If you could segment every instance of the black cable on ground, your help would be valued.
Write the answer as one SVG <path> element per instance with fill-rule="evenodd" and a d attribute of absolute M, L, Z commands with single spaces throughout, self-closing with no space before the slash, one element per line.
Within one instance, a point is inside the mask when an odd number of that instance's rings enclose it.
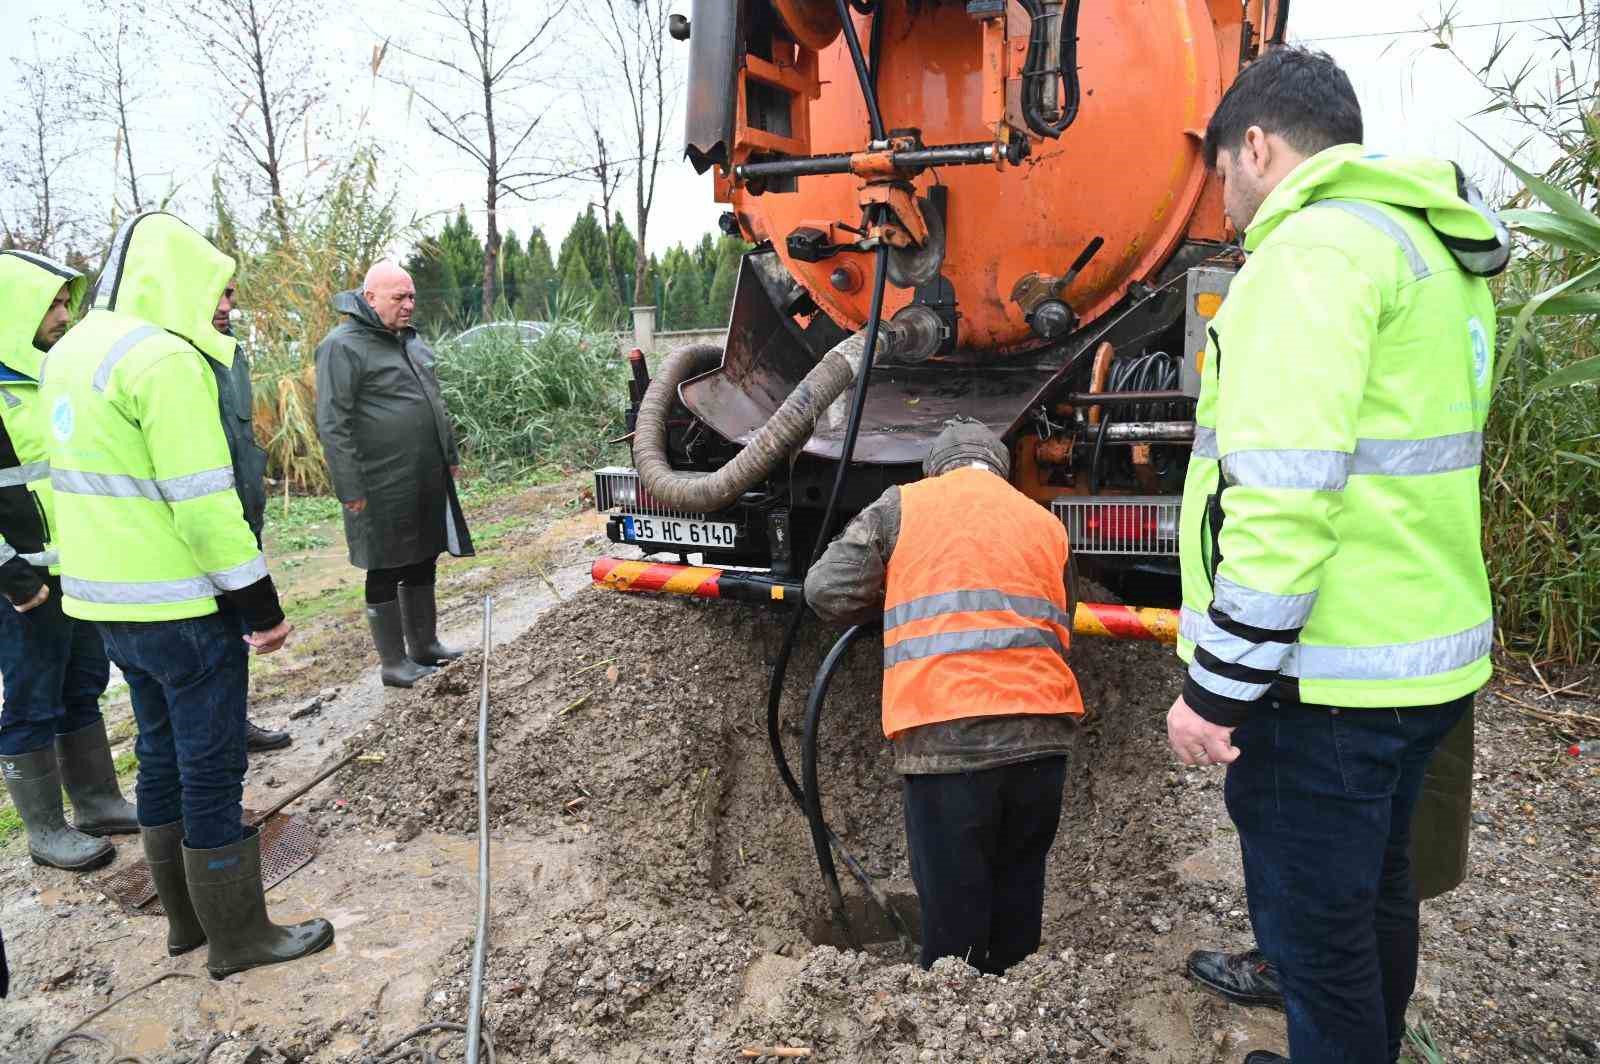
<path fill-rule="evenodd" d="M 200 976 L 187 972 L 169 971 L 125 992 L 80 1021 L 68 1031 L 49 1044 L 36 1060 L 36 1064 L 49 1064 L 62 1048 L 72 1042 L 84 1042 L 100 1046 L 109 1051 L 112 1055 L 104 1064 L 145 1064 L 144 1058 L 129 1054 L 122 1054 L 116 1046 L 103 1036 L 82 1031 L 88 1024 L 109 1012 L 128 999 L 169 979 L 182 979 L 199 980 Z M 209 1042 L 199 1057 L 199 1064 L 204 1064 L 214 1045 Z M 75 1054 L 69 1059 L 77 1059 Z"/>

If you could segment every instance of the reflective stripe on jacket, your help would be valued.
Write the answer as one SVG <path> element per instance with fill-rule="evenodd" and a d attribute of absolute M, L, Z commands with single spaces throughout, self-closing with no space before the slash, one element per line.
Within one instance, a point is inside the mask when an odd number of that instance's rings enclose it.
<path fill-rule="evenodd" d="M 1062 575 L 1067 559 L 1067 538 L 1061 523 L 998 476 L 981 469 L 965 468 L 901 488 L 901 524 L 887 572 L 884 623 L 883 728 L 891 739 L 909 728 L 956 719 L 996 715 L 1084 713 L 1076 680 L 1067 662 L 1071 627 Z"/>

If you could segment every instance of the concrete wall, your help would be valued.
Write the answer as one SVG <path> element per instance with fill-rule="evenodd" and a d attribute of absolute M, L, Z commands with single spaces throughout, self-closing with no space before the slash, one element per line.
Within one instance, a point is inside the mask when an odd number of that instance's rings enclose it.
<path fill-rule="evenodd" d="M 724 329 L 659 331 L 654 334 L 655 341 L 653 354 L 664 354 L 689 345 L 708 343 L 722 346 L 726 343 L 728 332 Z M 638 340 L 633 333 L 623 333 L 618 336 L 619 350 L 624 354 L 638 344 Z"/>

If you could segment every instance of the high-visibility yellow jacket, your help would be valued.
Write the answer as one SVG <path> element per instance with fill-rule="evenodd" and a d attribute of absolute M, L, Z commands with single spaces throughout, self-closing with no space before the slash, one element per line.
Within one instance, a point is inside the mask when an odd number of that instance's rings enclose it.
<path fill-rule="evenodd" d="M 1494 376 L 1495 309 L 1484 277 L 1505 266 L 1509 245 L 1505 230 L 1450 162 L 1370 156 L 1359 145 L 1342 145 L 1303 162 L 1267 198 L 1245 236 L 1248 259 L 1211 327 L 1181 521 L 1184 604 L 1178 652 L 1190 665 L 1184 697 L 1197 712 L 1218 724 L 1235 725 L 1267 694 L 1340 707 L 1407 707 L 1444 703 L 1476 690 L 1489 678 L 1493 624 L 1488 582 L 1480 547 L 1479 470 L 1485 420 Z"/>
<path fill-rule="evenodd" d="M 263 556 L 245 520 L 234 485 L 230 453 L 218 417 L 217 382 L 205 358 L 231 363 L 235 341 L 212 328 L 213 313 L 235 263 L 173 215 L 151 211 L 131 219 L 118 231 L 88 316 L 52 349 L 44 366 L 39 398 L 46 414 L 65 611 L 74 618 L 106 621 L 162 621 L 215 613 L 217 595 L 235 599 L 253 630 L 262 630 L 282 620 Z"/>
<path fill-rule="evenodd" d="M 34 338 L 43 319 L 63 286 L 68 288 L 70 312 L 76 317 L 87 289 L 87 280 L 79 271 L 32 253 L 19 250 L 0 251 L 0 421 L 10 445 L 9 460 L 0 463 L 0 491 L 11 492 L 0 510 L 21 520 L 20 541 L 12 544 L 7 521 L 0 521 L 0 564 L 10 564 L 10 552 L 27 564 L 56 571 L 56 556 L 49 543 L 53 518 L 47 447 L 37 399 L 37 380 L 45 353 L 34 346 Z"/>

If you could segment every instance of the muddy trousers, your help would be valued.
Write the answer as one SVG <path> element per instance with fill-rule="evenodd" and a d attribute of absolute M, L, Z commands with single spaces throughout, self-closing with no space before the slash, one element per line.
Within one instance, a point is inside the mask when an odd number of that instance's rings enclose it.
<path fill-rule="evenodd" d="M 248 655 L 238 616 L 224 605 L 222 611 L 208 616 L 164 622 L 98 622 L 108 653 L 127 679 L 138 730 L 137 813 L 141 827 L 157 827 L 182 819 L 185 843 L 193 850 L 217 849 L 243 838 L 242 797 L 246 763 L 246 711 L 248 684 Z"/>
<path fill-rule="evenodd" d="M 1240 755 L 1227 769 L 1224 797 L 1240 838 L 1249 910 L 1258 946 L 1277 967 L 1285 1001 L 1290 1057 L 1296 1064 L 1390 1064 L 1397 1059 L 1417 970 L 1418 904 L 1410 857 L 1412 818 L 1430 757 L 1472 703 L 1470 696 L 1437 707 L 1342 709 L 1269 699 L 1232 736 Z"/>
<path fill-rule="evenodd" d="M 912 872 L 921 908 L 922 938 L 920 962 L 925 969 L 943 956 L 957 956 L 985 973 L 1000 974 L 1035 951 L 1040 944 L 1046 858 L 1059 824 L 1067 758 L 1055 756 L 977 772 L 904 776 L 904 812 Z"/>

